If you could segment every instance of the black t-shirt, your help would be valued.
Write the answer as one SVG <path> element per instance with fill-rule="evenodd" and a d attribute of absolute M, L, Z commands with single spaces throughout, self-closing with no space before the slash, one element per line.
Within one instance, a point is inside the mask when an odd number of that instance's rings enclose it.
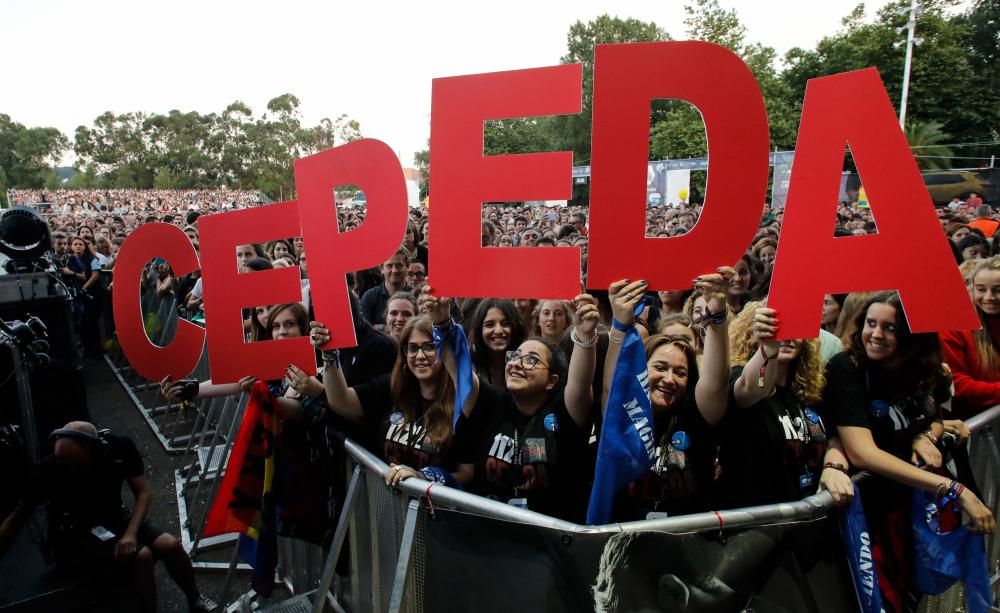
<path fill-rule="evenodd" d="M 724 508 L 731 508 L 793 501 L 816 492 L 827 444 L 826 424 L 819 407 L 805 407 L 791 389 L 778 385 L 772 395 L 751 406 L 742 409 L 734 406 L 729 410 L 721 426 L 719 500 Z M 736 367 L 731 371 L 730 389 L 741 375 L 743 367 Z"/>
<path fill-rule="evenodd" d="M 674 516 L 699 512 L 707 510 L 717 444 L 715 431 L 703 418 L 697 404 L 693 387 L 689 387 L 678 408 L 668 412 L 654 412 L 654 430 L 656 438 L 656 458 L 653 469 L 618 493 L 615 499 L 613 516 L 615 522 L 643 520 L 652 512 Z"/>
<path fill-rule="evenodd" d="M 867 427 L 871 430 L 874 441 L 879 448 L 906 461 L 910 461 L 912 452 L 911 448 L 913 439 L 939 417 L 938 405 L 950 399 L 950 385 L 944 377 L 931 391 L 917 393 L 901 398 L 894 388 L 892 378 L 880 369 L 874 367 L 864 368 L 855 364 L 846 351 L 831 358 L 827 365 L 827 382 L 824 392 L 823 401 L 837 426 Z"/>
<path fill-rule="evenodd" d="M 430 466 L 436 466 L 452 472 L 461 464 L 472 464 L 475 460 L 471 449 L 459 441 L 455 434 L 436 444 L 428 440 L 424 422 L 424 414 L 430 403 L 422 397 L 418 405 L 418 413 L 413 420 L 407 421 L 403 411 L 394 406 L 391 389 L 391 375 L 386 374 L 378 377 L 372 381 L 355 387 L 364 415 L 365 427 L 381 441 L 380 457 L 388 463 L 402 464 L 418 469 Z M 465 429 L 465 416 L 461 415 L 455 428 L 456 433 Z"/>
<path fill-rule="evenodd" d="M 929 428 L 931 423 L 940 417 L 938 405 L 950 399 L 950 385 L 944 377 L 932 391 L 903 397 L 895 390 L 891 376 L 875 366 L 866 368 L 855 364 L 847 352 L 841 352 L 828 361 L 823 403 L 836 426 L 868 428 L 877 447 L 907 462 L 911 461 L 913 440 L 921 432 Z M 879 512 L 885 508 L 910 504 L 909 488 L 876 475 L 866 483 L 864 501 L 865 510 Z"/>
<path fill-rule="evenodd" d="M 518 410 L 512 395 L 481 380 L 478 402 L 470 418 L 467 431 L 459 433 L 475 450 L 476 473 L 472 490 L 476 493 L 503 502 L 524 498 L 529 509 L 555 517 L 577 520 L 583 513 L 582 486 L 591 475 L 586 474 L 586 446 L 590 427 L 582 428 L 575 423 L 566 409 L 562 390 L 553 393 L 547 402 L 533 415 L 525 415 Z"/>
<path fill-rule="evenodd" d="M 51 503 L 51 513 L 70 515 L 79 529 L 86 530 L 98 525 L 109 527 L 121 524 L 130 514 L 123 504 L 121 496 L 122 485 L 128 478 L 142 475 L 144 470 L 142 458 L 135 445 L 129 438 L 107 433 L 103 438 L 104 443 L 95 444 L 92 453 L 94 462 L 91 468 L 76 472 L 74 467 L 58 463 L 54 455 L 49 455 L 38 462 L 24 496 L 25 503 L 32 506 L 47 502 Z"/>

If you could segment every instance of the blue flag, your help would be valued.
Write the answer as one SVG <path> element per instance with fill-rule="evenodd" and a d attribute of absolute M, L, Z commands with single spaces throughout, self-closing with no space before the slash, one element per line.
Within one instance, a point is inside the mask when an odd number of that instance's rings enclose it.
<path fill-rule="evenodd" d="M 636 329 L 630 328 L 626 332 L 614 371 L 600 438 L 595 475 L 586 521 L 590 525 L 606 524 L 611 521 L 613 501 L 616 493 L 629 483 L 642 477 L 652 466 L 655 460 L 655 439 L 652 410 L 650 402 L 646 361 L 643 341 Z"/>
<path fill-rule="evenodd" d="M 854 484 L 854 496 L 850 505 L 842 510 L 842 540 L 849 563 L 860 606 L 859 610 L 863 613 L 881 613 L 883 609 L 877 574 L 871 548 L 871 541 L 858 487 Z"/>
<path fill-rule="evenodd" d="M 914 549 L 915 583 L 921 593 L 934 595 L 941 594 L 957 581 L 965 581 L 969 613 L 987 613 L 990 609 L 992 597 L 984 536 L 973 532 L 960 525 L 949 532 L 941 532 L 938 520 L 941 512 L 958 513 L 957 522 L 961 522 L 961 512 L 956 509 L 939 509 L 933 495 L 915 489 L 911 509 L 911 521 L 914 531 Z"/>
<path fill-rule="evenodd" d="M 466 335 L 462 327 L 453 321 L 443 333 L 436 324 L 433 328 L 433 340 L 438 350 L 438 359 L 441 360 L 445 346 L 449 348 L 455 360 L 457 373 L 455 403 L 453 417 L 453 426 L 457 423 L 463 407 L 473 388 L 473 369 L 471 355 Z"/>

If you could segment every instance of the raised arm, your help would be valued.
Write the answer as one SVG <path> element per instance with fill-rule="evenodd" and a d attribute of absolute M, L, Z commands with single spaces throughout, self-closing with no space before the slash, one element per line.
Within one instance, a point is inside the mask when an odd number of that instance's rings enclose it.
<path fill-rule="evenodd" d="M 324 364 L 323 383 L 328 406 L 339 415 L 353 421 L 360 422 L 364 415 L 359 398 L 355 390 L 347 385 L 340 365 L 339 350 L 324 350 L 322 355 Z M 329 341 L 331 337 L 329 331 L 324 324 L 317 322 L 310 322 L 310 337 L 312 344 L 316 347 L 320 347 Z"/>
<path fill-rule="evenodd" d="M 445 335 L 458 333 L 458 330 L 452 330 L 450 326 L 456 326 L 451 317 L 451 299 L 446 297 L 437 297 L 432 294 L 433 289 L 427 285 L 421 299 L 435 328 Z M 455 355 L 446 339 L 440 353 L 445 368 L 457 387 L 459 378 L 459 369 Z M 477 403 L 480 389 L 480 377 L 473 372 L 472 377 L 472 389 L 462 406 L 462 412 L 468 417 Z M 465 359 L 471 360 L 470 356 L 466 353 Z"/>
<path fill-rule="evenodd" d="M 593 403 L 593 381 L 596 368 L 597 354 L 596 346 L 598 339 L 596 329 L 600 316 L 594 297 L 587 294 L 580 294 L 574 300 L 577 307 L 571 337 L 574 346 L 569 365 L 564 397 L 566 409 L 577 425 L 582 427 L 587 425 Z"/>
<path fill-rule="evenodd" d="M 613 313 L 612 327 L 609 331 L 609 347 L 605 359 L 603 375 L 603 395 L 601 405 L 603 415 L 607 405 L 607 400 L 625 331 L 634 325 L 634 308 L 645 293 L 648 284 L 645 280 L 633 281 L 626 279 L 611 284 L 608 289 L 609 297 Z"/>
<path fill-rule="evenodd" d="M 759 348 L 748 361 L 739 378 L 733 383 L 733 388 L 736 405 L 740 408 L 747 408 L 767 398 L 773 391 L 777 376 L 777 358 L 780 344 L 772 338 L 777 331 L 776 311 L 766 307 L 756 307 L 753 317 L 752 331 L 758 342 Z M 761 378 L 762 367 L 764 374 Z"/>
<path fill-rule="evenodd" d="M 699 380 L 695 389 L 695 397 L 702 416 L 708 424 L 715 425 L 723 418 L 728 405 L 729 353 L 727 292 L 731 281 L 735 276 L 735 270 L 730 267 L 719 267 L 716 274 L 702 275 L 694 281 L 695 290 L 705 298 L 708 313 L 705 320 L 705 334 L 704 351 Z"/>

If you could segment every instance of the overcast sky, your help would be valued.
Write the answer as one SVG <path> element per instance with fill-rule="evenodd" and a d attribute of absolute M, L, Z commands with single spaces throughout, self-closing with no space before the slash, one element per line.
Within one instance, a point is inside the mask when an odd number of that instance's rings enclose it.
<path fill-rule="evenodd" d="M 655 22 L 676 38 L 684 38 L 683 1 L 617 0 L 467 2 L 344 2 L 175 0 L 166 2 L 4 0 L 0 5 L 0 51 L 4 57 L 3 79 L 0 83 L 0 112 L 27 126 L 56 126 L 71 139 L 77 125 L 90 124 L 100 113 L 138 111 L 166 113 L 172 109 L 219 112 L 238 98 L 260 113 L 270 98 L 289 91 L 299 97 L 306 125 L 344 113 L 360 121 L 364 135 L 382 140 L 398 152 L 405 166 L 411 164 L 413 152 L 425 148 L 429 130 L 432 78 L 557 64 L 564 51 L 568 27 L 576 20 L 589 20 L 603 13 Z M 723 7 L 735 6 L 752 39 L 777 48 L 779 55 L 794 46 L 810 48 L 820 39 L 841 29 L 840 21 L 856 4 L 855 0 L 721 0 Z M 867 1 L 869 16 L 887 0 Z"/>

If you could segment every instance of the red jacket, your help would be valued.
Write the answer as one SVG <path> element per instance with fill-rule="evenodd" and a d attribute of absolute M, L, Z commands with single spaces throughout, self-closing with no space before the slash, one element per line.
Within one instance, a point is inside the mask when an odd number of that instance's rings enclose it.
<path fill-rule="evenodd" d="M 980 364 L 975 342 L 971 331 L 939 332 L 944 362 L 951 368 L 955 389 L 955 410 L 958 418 L 965 419 L 987 408 L 1000 404 L 1000 378 L 985 372 Z M 995 339 L 1000 332 L 1000 321 L 990 327 Z"/>

